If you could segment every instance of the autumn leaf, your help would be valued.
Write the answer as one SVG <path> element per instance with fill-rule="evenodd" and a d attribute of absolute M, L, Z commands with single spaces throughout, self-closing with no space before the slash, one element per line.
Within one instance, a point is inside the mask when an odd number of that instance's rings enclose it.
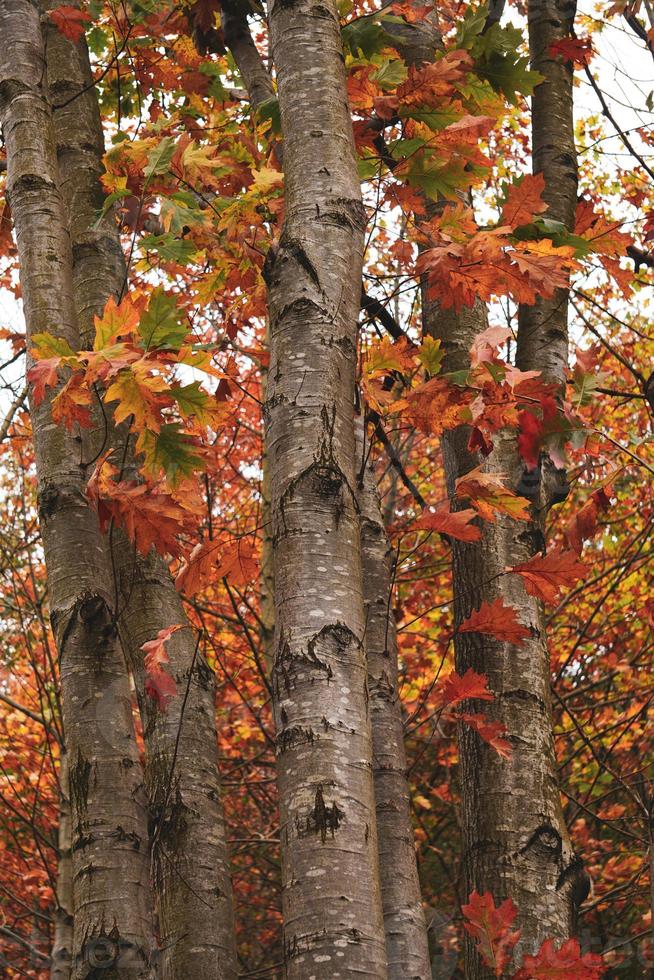
<path fill-rule="evenodd" d="M 555 41 L 550 46 L 548 52 L 551 58 L 561 57 L 564 61 L 572 63 L 580 67 L 587 67 L 590 63 L 594 54 L 592 39 L 587 36 L 583 37 L 571 37 L 561 38 Z"/>
<path fill-rule="evenodd" d="M 582 954 L 578 940 L 574 939 L 567 940 L 557 949 L 553 940 L 549 939 L 544 942 L 536 955 L 525 955 L 520 969 L 512 980 L 568 980 L 572 977 L 576 980 L 599 980 L 604 975 L 605 967 L 601 956 L 591 953 Z"/>
<path fill-rule="evenodd" d="M 76 372 L 69 379 L 52 401 L 52 416 L 55 423 L 64 425 L 69 431 L 73 429 L 74 425 L 78 424 L 83 428 L 90 428 L 92 423 L 91 406 L 95 397 L 93 390 L 86 384 L 82 374 Z"/>
<path fill-rule="evenodd" d="M 145 654 L 144 662 L 145 670 L 145 692 L 156 701 L 160 710 L 165 710 L 168 702 L 178 692 L 175 681 L 168 672 L 164 670 L 164 666 L 170 662 L 165 648 L 168 641 L 173 634 L 184 627 L 180 624 L 176 624 L 160 630 L 155 638 L 142 644 L 141 649 Z"/>
<path fill-rule="evenodd" d="M 470 509 L 450 511 L 449 502 L 444 502 L 435 509 L 431 510 L 425 510 L 413 526 L 417 529 L 435 531 L 456 539 L 469 542 L 480 540 L 482 535 L 480 527 L 472 522 L 478 516 L 477 511 Z"/>
<path fill-rule="evenodd" d="M 45 397 L 47 388 L 55 386 L 58 382 L 58 367 L 60 363 L 60 357 L 55 357 L 38 360 L 28 371 L 26 376 L 28 382 L 32 387 L 32 394 L 36 405 L 40 405 Z"/>
<path fill-rule="evenodd" d="M 142 362 L 126 370 L 122 370 L 108 388 L 106 394 L 106 402 L 117 402 L 114 412 L 114 419 L 119 423 L 132 416 L 137 429 L 158 433 L 161 427 L 161 413 L 162 403 L 159 395 L 169 390 L 163 378 L 150 373 L 149 365 Z"/>
<path fill-rule="evenodd" d="M 209 540 L 196 545 L 184 566 L 175 579 L 177 590 L 191 597 L 211 582 L 218 582 L 225 578 L 235 587 L 248 585 L 256 577 L 258 564 L 252 545 L 249 541 L 239 540 L 237 546 L 226 551 L 223 541 Z"/>
<path fill-rule="evenodd" d="M 124 297 L 118 305 L 112 295 L 107 302 L 101 317 L 94 317 L 95 334 L 93 350 L 97 352 L 116 342 L 119 337 L 131 336 L 139 323 L 139 313 L 129 297 Z"/>
<path fill-rule="evenodd" d="M 394 371 L 405 374 L 410 373 L 414 370 L 416 365 L 415 358 L 417 350 L 405 337 L 393 342 L 388 338 L 384 338 L 380 341 L 371 344 L 366 353 L 364 368 L 370 378 L 379 374 Z"/>
<path fill-rule="evenodd" d="M 520 930 L 511 931 L 511 927 L 517 915 L 517 909 L 511 898 L 505 900 L 500 906 L 496 906 L 490 893 L 480 894 L 474 890 L 467 904 L 460 907 L 465 918 L 464 928 L 476 941 L 478 952 L 486 964 L 494 973 L 495 977 L 500 978 L 510 963 L 513 949 L 520 936 Z"/>
<path fill-rule="evenodd" d="M 451 708 L 468 699 L 485 700 L 489 701 L 494 699 L 494 694 L 487 688 L 488 680 L 486 676 L 475 672 L 472 668 L 468 668 L 463 676 L 453 672 L 446 676 L 439 684 L 437 690 L 438 704 Z"/>
<path fill-rule="evenodd" d="M 515 493 L 504 486 L 504 477 L 500 474 L 484 472 L 478 467 L 458 479 L 455 485 L 455 494 L 457 498 L 468 497 L 483 519 L 494 522 L 498 513 L 502 513 L 514 518 L 525 520 L 529 519 L 529 504 L 524 498 L 518 497 Z"/>
<path fill-rule="evenodd" d="M 503 723 L 489 718 L 483 714 L 473 714 L 461 712 L 458 717 L 476 731 L 480 738 L 484 741 L 502 757 L 507 759 L 511 757 L 512 751 L 511 744 L 503 737 L 507 730 Z"/>
<path fill-rule="evenodd" d="M 531 223 L 535 216 L 547 210 L 548 205 L 543 201 L 541 196 L 545 186 L 545 179 L 543 174 L 525 175 L 519 178 L 510 185 L 506 200 L 503 206 L 499 223 L 514 228 Z"/>
<path fill-rule="evenodd" d="M 520 644 L 531 635 L 530 630 L 519 622 L 517 618 L 517 610 L 511 606 L 505 605 L 503 598 L 499 597 L 492 603 L 485 602 L 466 619 L 458 628 L 457 632 L 479 632 L 509 643 Z"/>
<path fill-rule="evenodd" d="M 586 567 L 576 560 L 576 554 L 572 551 L 555 550 L 545 556 L 537 555 L 528 561 L 508 568 L 507 571 L 519 574 L 523 580 L 526 591 L 531 595 L 536 597 L 547 603 L 554 603 L 558 598 L 561 589 L 572 585 L 588 572 Z"/>
<path fill-rule="evenodd" d="M 71 41 L 76 43 L 81 40 L 85 33 L 87 27 L 91 21 L 91 17 L 88 12 L 71 5 L 62 5 L 49 12 L 48 17 L 58 31 Z"/>

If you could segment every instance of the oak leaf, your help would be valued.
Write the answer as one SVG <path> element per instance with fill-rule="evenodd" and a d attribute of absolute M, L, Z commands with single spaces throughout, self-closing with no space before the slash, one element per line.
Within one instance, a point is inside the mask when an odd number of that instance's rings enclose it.
<path fill-rule="evenodd" d="M 485 700 L 490 701 L 494 699 L 494 694 L 487 688 L 488 680 L 486 676 L 476 672 L 469 667 L 463 675 L 453 672 L 446 676 L 438 685 L 438 704 L 451 708 L 468 699 Z"/>
<path fill-rule="evenodd" d="M 163 667 L 170 662 L 164 646 L 173 634 L 182 628 L 182 624 L 176 624 L 160 630 L 155 638 L 142 644 L 141 648 L 145 654 L 144 662 L 145 670 L 145 692 L 156 701 L 160 709 L 165 710 L 167 703 L 177 692 L 177 687 L 174 679 Z"/>
<path fill-rule="evenodd" d="M 450 512 L 449 503 L 445 502 L 433 510 L 426 510 L 414 524 L 415 529 L 435 531 L 456 539 L 468 542 L 481 540 L 482 533 L 480 527 L 472 522 L 478 515 L 474 509 L 464 509 Z"/>
<path fill-rule="evenodd" d="M 219 582 L 226 578 L 232 586 L 238 587 L 250 584 L 256 577 L 258 565 L 256 555 L 251 543 L 241 539 L 235 548 L 226 551 L 224 543 L 216 540 L 210 540 L 197 544 L 176 578 L 175 583 L 178 590 L 190 597 L 212 582 Z"/>
<path fill-rule="evenodd" d="M 545 186 L 544 174 L 540 173 L 535 175 L 526 175 L 520 178 L 510 185 L 506 200 L 503 206 L 500 219 L 501 224 L 514 228 L 531 223 L 535 216 L 547 210 L 548 205 L 543 201 L 541 196 Z"/>
<path fill-rule="evenodd" d="M 579 943 L 576 939 L 568 939 L 557 951 L 553 939 L 547 939 L 535 956 L 525 955 L 521 967 L 512 980 L 568 980 L 573 977 L 577 980 L 599 980 L 605 972 L 602 957 L 592 953 L 582 954 Z"/>
<path fill-rule="evenodd" d="M 458 479 L 455 485 L 455 494 L 457 498 L 465 497 L 469 498 L 481 517 L 488 521 L 495 522 L 497 513 L 503 513 L 516 519 L 528 520 L 529 516 L 529 505 L 527 500 L 518 496 L 512 491 L 504 486 L 502 474 L 483 472 L 479 466 Z"/>
<path fill-rule="evenodd" d="M 483 894 L 473 891 L 467 904 L 461 907 L 466 920 L 463 924 L 467 932 L 476 940 L 478 952 L 486 964 L 494 973 L 495 977 L 501 977 L 511 961 L 513 948 L 520 937 L 520 930 L 510 931 L 517 914 L 517 909 L 510 897 L 497 907 L 489 891 Z"/>
<path fill-rule="evenodd" d="M 558 599 L 560 591 L 563 587 L 574 585 L 587 571 L 585 566 L 576 560 L 576 554 L 572 551 L 555 550 L 545 556 L 537 555 L 526 562 L 507 568 L 507 571 L 519 574 L 523 580 L 526 591 L 531 595 L 547 603 L 553 603 Z"/>
<path fill-rule="evenodd" d="M 483 602 L 458 628 L 458 633 L 471 632 L 479 632 L 493 637 L 498 640 L 519 644 L 531 636 L 530 630 L 519 622 L 517 618 L 517 611 L 514 607 L 506 605 L 500 596 L 493 603 Z"/>
<path fill-rule="evenodd" d="M 53 23 L 57 30 L 69 40 L 76 43 L 84 36 L 87 27 L 91 21 L 91 17 L 88 12 L 71 5 L 62 5 L 49 12 L 49 20 Z"/>

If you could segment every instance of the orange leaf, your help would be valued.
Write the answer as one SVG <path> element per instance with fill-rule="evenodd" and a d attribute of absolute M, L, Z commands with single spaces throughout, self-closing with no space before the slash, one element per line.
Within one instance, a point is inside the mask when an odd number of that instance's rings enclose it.
<path fill-rule="evenodd" d="M 166 643 L 174 633 L 183 628 L 181 624 L 176 624 L 160 630 L 155 638 L 142 644 L 141 648 L 145 654 L 144 663 L 146 675 L 145 690 L 148 695 L 156 700 L 160 709 L 165 710 L 168 700 L 176 695 L 177 689 L 175 681 L 164 669 L 164 665 L 170 663 L 165 647 Z"/>
<path fill-rule="evenodd" d="M 216 540 L 209 540 L 196 545 L 186 563 L 176 578 L 176 588 L 190 597 L 212 582 L 219 582 L 226 577 L 232 586 L 248 585 L 256 577 L 258 564 L 251 543 L 240 539 L 236 549 L 224 553 L 224 543 Z"/>
<path fill-rule="evenodd" d="M 476 890 L 472 892 L 468 904 L 462 906 L 462 911 L 467 920 L 464 924 L 464 929 L 477 941 L 477 951 L 497 978 L 501 976 L 510 963 L 513 948 L 520 936 L 520 931 L 509 931 L 517 915 L 517 908 L 509 897 L 497 908 L 490 893 L 479 894 Z"/>
<path fill-rule="evenodd" d="M 49 18 L 59 32 L 71 41 L 76 43 L 84 36 L 87 25 L 92 21 L 89 13 L 71 5 L 62 5 L 49 12 Z"/>
<path fill-rule="evenodd" d="M 478 516 L 476 511 L 470 508 L 451 512 L 446 501 L 433 511 L 425 511 L 413 526 L 417 529 L 435 531 L 456 539 L 469 542 L 480 540 L 482 535 L 480 526 L 470 523 Z"/>
<path fill-rule="evenodd" d="M 497 513 L 503 513 L 514 518 L 527 520 L 529 516 L 529 502 L 503 486 L 503 475 L 484 472 L 478 467 L 458 479 L 455 485 L 455 491 L 456 497 L 468 497 L 478 511 L 481 517 L 491 522 L 495 520 Z"/>
<path fill-rule="evenodd" d="M 571 586 L 583 576 L 587 571 L 584 565 L 577 561 L 574 551 L 566 551 L 556 550 L 545 556 L 538 555 L 526 562 L 507 568 L 507 571 L 519 574 L 522 578 L 527 592 L 543 601 L 552 603 L 557 600 L 560 590 L 565 586 Z"/>
<path fill-rule="evenodd" d="M 492 636 L 499 640 L 519 644 L 531 636 L 530 630 L 519 622 L 517 618 L 517 611 L 514 607 L 505 605 L 503 600 L 500 596 L 492 603 L 485 602 L 464 621 L 458 628 L 458 633 L 469 632 L 479 632 Z"/>
<path fill-rule="evenodd" d="M 512 749 L 510 743 L 505 739 L 501 737 L 506 734 L 506 728 L 501 722 L 490 719 L 485 714 L 471 714 L 462 712 L 459 716 L 461 720 L 466 723 L 475 730 L 480 737 L 495 750 L 498 754 L 504 758 L 510 758 Z"/>
<path fill-rule="evenodd" d="M 507 198 L 502 210 L 500 224 L 514 228 L 531 223 L 535 216 L 547 210 L 548 206 L 543 200 L 541 196 L 545 186 L 544 174 L 540 173 L 535 175 L 526 175 L 514 182 L 509 188 Z"/>

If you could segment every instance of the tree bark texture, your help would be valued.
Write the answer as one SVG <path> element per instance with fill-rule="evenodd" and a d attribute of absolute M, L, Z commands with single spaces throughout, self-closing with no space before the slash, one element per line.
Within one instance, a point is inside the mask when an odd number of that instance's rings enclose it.
<path fill-rule="evenodd" d="M 354 407 L 357 321 L 360 295 L 365 218 L 355 158 L 336 3 L 276 0 L 269 9 L 271 47 L 277 75 L 283 135 L 286 206 L 282 236 L 269 255 L 265 272 L 270 291 L 271 353 L 266 409 L 266 438 L 271 470 L 271 505 L 274 541 L 276 632 L 273 689 L 281 818 L 285 968 L 289 980 L 331 980 L 335 977 L 387 977 L 377 855 L 369 706 L 363 641 L 364 620 L 355 478 Z"/>
<path fill-rule="evenodd" d="M 87 980 L 102 966 L 106 978 L 151 978 L 153 942 L 150 895 L 144 881 L 147 864 L 147 821 L 140 763 L 135 739 L 128 676 L 116 631 L 113 584 L 97 519 L 86 501 L 83 459 L 86 446 L 52 423 L 49 396 L 37 407 L 32 389 L 30 404 L 37 470 L 39 515 L 47 570 L 50 615 L 60 661 L 63 719 L 70 767 L 74 924 L 72 978 Z M 72 251 L 60 192 L 50 109 L 44 87 L 44 54 L 38 8 L 28 0 L 7 0 L 0 8 L 0 111 L 7 154 L 7 189 L 17 238 L 28 343 L 36 332 L 47 331 L 76 347 L 79 339 L 72 284 Z"/>
<path fill-rule="evenodd" d="M 134 675 L 143 722 L 146 751 L 145 778 L 151 819 L 152 867 L 161 949 L 161 974 L 164 980 L 232 980 L 237 974 L 232 897 L 227 844 L 220 794 L 215 714 L 215 678 L 193 633 L 165 561 L 153 551 L 144 559 L 121 531 L 114 530 L 108 542 L 118 578 L 120 603 L 118 629 Z M 54 121 L 63 197 L 68 211 L 73 249 L 73 288 L 84 345 L 92 346 L 93 316 L 101 313 L 109 296 L 119 297 L 126 284 L 127 270 L 113 213 L 97 225 L 104 198 L 99 179 L 102 172 L 103 136 L 95 91 L 90 85 L 91 77 L 86 42 L 72 43 L 53 27 L 47 33 L 47 61 L 50 98 L 55 106 Z M 169 668 L 178 690 L 163 712 L 145 692 L 142 644 L 175 623 L 184 626 L 168 640 Z M 127 429 L 110 427 L 108 441 L 125 461 L 126 477 L 136 476 L 131 441 Z"/>
<path fill-rule="evenodd" d="M 59 804 L 58 845 L 58 860 L 56 898 L 57 905 L 54 917 L 54 934 L 51 952 L 50 980 L 70 980 L 73 943 L 72 845 L 71 811 L 70 806 L 68 760 L 66 752 L 62 749 L 59 770 L 60 799 Z"/>
<path fill-rule="evenodd" d="M 358 490 L 365 618 L 365 642 L 372 731 L 374 780 L 381 887 L 389 980 L 431 980 L 431 971 L 425 914 L 422 906 L 412 823 L 401 705 L 398 684 L 398 658 L 397 631 L 392 601 L 394 554 L 384 525 L 374 469 L 365 446 L 363 419 L 358 429 Z"/>
<path fill-rule="evenodd" d="M 543 75 L 543 80 L 534 90 L 531 109 L 532 125 L 532 165 L 534 174 L 543 173 L 545 180 L 543 199 L 549 206 L 545 218 L 562 222 L 570 230 L 574 229 L 578 182 L 573 111 L 573 66 L 562 58 L 549 53 L 552 44 L 570 36 L 573 26 L 575 3 L 570 0 L 529 0 L 528 17 L 531 68 Z M 559 288 L 552 299 L 540 299 L 532 306 L 520 306 L 516 364 L 523 370 L 541 370 L 543 379 L 564 385 L 568 364 L 568 290 Z"/>

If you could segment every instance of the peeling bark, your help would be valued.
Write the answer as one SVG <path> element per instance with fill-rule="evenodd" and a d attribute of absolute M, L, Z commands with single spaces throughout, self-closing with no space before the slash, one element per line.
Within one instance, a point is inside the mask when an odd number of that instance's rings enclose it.
<path fill-rule="evenodd" d="M 60 662 L 63 717 L 70 767 L 74 925 L 72 978 L 86 980 L 102 965 L 105 977 L 150 980 L 153 944 L 150 895 L 144 885 L 143 868 L 147 861 L 147 829 L 141 769 L 135 740 L 128 678 L 116 631 L 112 580 L 96 518 L 84 495 L 84 442 L 51 423 L 51 394 L 39 406 L 29 392 L 38 484 L 38 509 L 47 570 L 50 615 Z M 51 115 L 44 86 L 43 45 L 37 7 L 28 0 L 7 0 L 0 8 L 0 114 L 7 153 L 7 195 L 11 204 L 18 247 L 28 343 L 35 332 L 48 331 L 76 347 L 79 339 L 72 287 L 72 252 L 60 193 Z"/>
<path fill-rule="evenodd" d="M 364 469 L 358 478 L 358 491 L 365 613 L 365 647 L 367 664 L 373 747 L 373 766 L 381 887 L 389 980 L 430 980 L 431 974 L 425 914 L 422 906 L 410 809 L 410 801 L 401 706 L 398 684 L 398 660 L 397 633 L 392 601 L 394 557 L 383 521 L 374 470 L 367 457 L 364 447 L 363 420 L 360 422 L 357 457 Z"/>
<path fill-rule="evenodd" d="M 215 718 L 215 679 L 188 623 L 167 565 L 155 552 L 143 559 L 121 531 L 114 530 L 110 541 L 118 582 L 120 600 L 119 633 L 134 676 L 143 721 L 146 750 L 145 781 L 149 806 L 153 877 L 161 945 L 161 976 L 166 980 L 232 980 L 237 974 L 232 899 L 228 853 L 221 801 Z M 74 45 L 52 27 L 47 32 L 48 81 L 52 103 L 64 107 L 55 111 L 55 134 L 60 165 L 62 194 L 68 211 L 73 251 L 73 290 L 84 344 L 91 347 L 94 315 L 101 313 L 109 296 L 119 296 L 127 279 L 125 262 L 113 214 L 97 225 L 104 198 L 99 179 L 102 172 L 103 137 L 95 90 L 90 86 L 91 76 L 85 41 Z M 180 623 L 186 627 L 173 635 L 166 647 L 178 691 L 163 713 L 145 692 L 141 645 L 165 627 Z M 128 430 L 109 428 L 107 443 L 118 448 L 123 459 Z M 125 454 L 127 477 L 137 476 L 130 443 Z"/>
<path fill-rule="evenodd" d="M 336 4 L 309 0 L 277 0 L 270 7 L 270 37 L 277 76 L 283 135 L 286 200 L 285 220 L 280 242 L 271 249 L 265 268 L 270 300 L 271 354 L 266 407 L 266 440 L 271 470 L 271 503 L 274 545 L 276 628 L 273 692 L 281 818 L 285 975 L 292 980 L 331 980 L 335 975 L 386 978 L 384 939 L 378 870 L 369 708 L 363 640 L 364 621 L 355 479 L 354 405 L 357 319 L 359 306 L 365 217 L 355 159 Z"/>

